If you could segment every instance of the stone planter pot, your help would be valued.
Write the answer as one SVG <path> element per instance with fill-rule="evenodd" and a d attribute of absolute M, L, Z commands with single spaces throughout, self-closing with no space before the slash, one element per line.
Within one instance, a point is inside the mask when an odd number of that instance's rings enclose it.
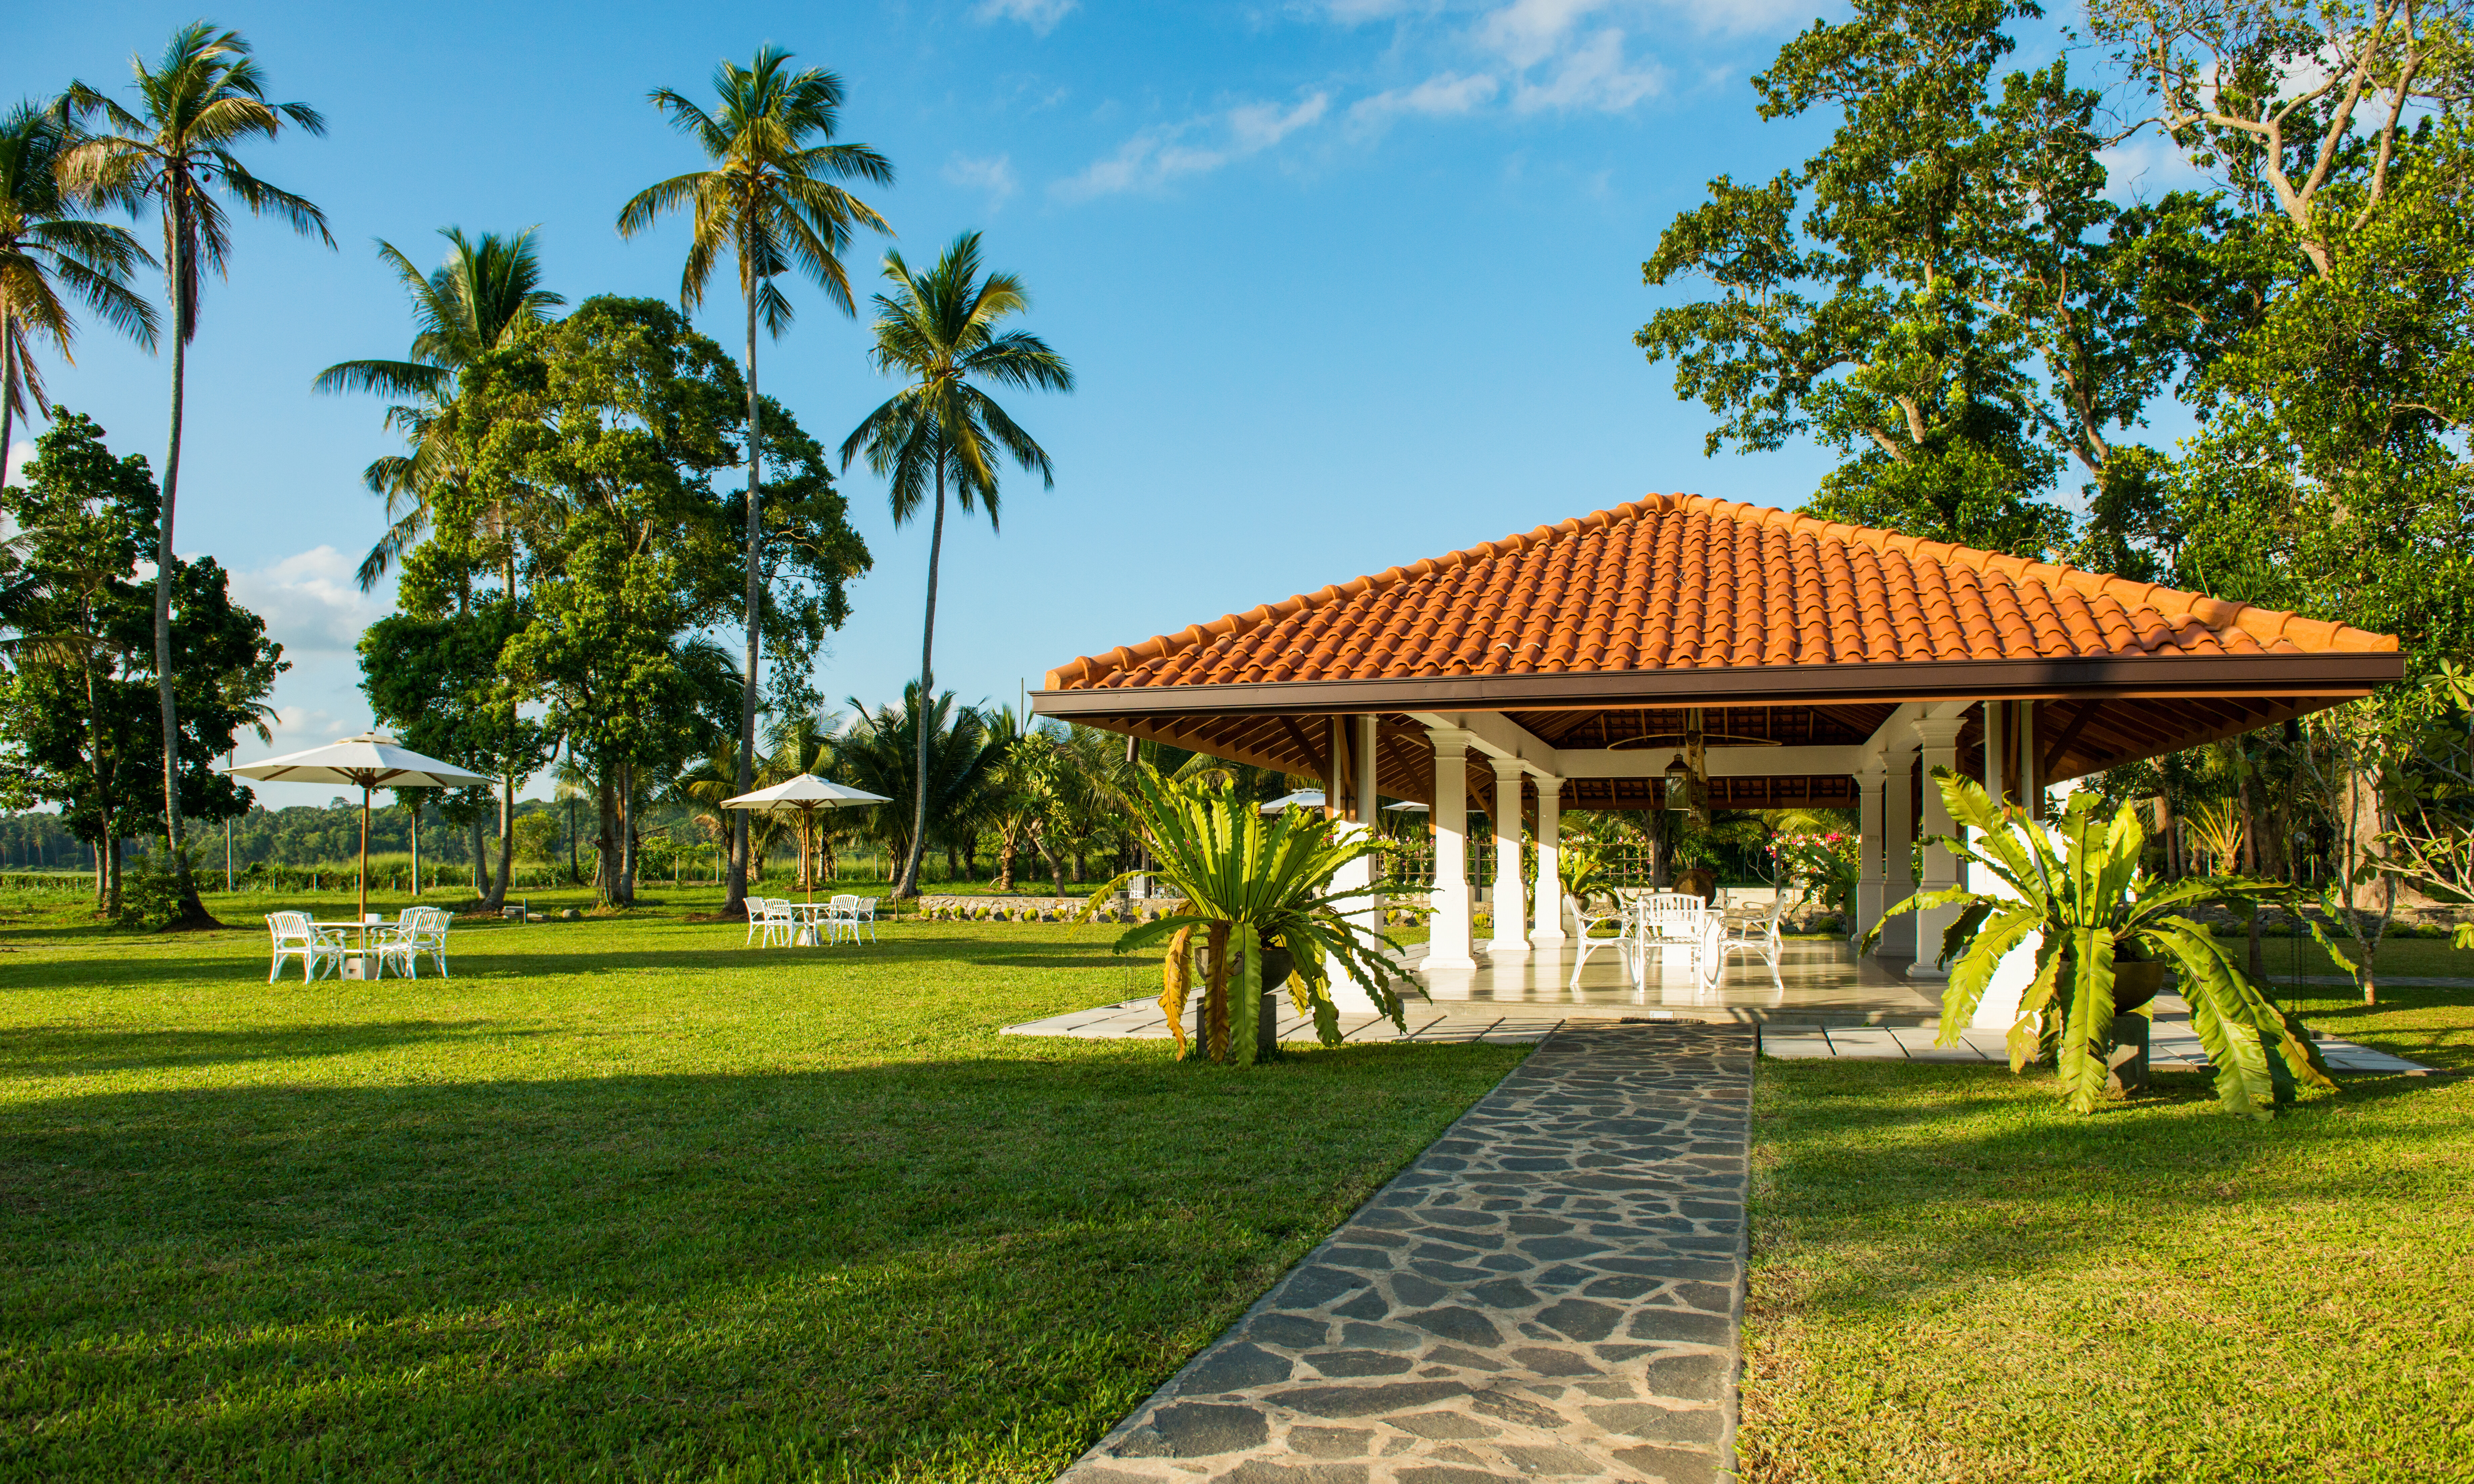
<path fill-rule="evenodd" d="M 2162 991 L 2167 965 L 2161 962 L 2117 962 L 2114 967 L 2114 1009 L 2117 1017 L 2127 1016 L 2149 1003 Z"/>
<path fill-rule="evenodd" d="M 2107 1054 L 2108 1090 L 2121 1095 L 2147 1090 L 2150 1085 L 2150 1018 L 2138 1013 L 2161 992 L 2167 966 L 2161 962 L 2115 963 L 2114 1001 L 2115 1017 L 2110 1031 L 2110 1046 Z"/>
<path fill-rule="evenodd" d="M 1283 987 L 1295 969 L 1294 956 L 1284 947 L 1274 945 L 1264 948 L 1261 973 L 1264 989 L 1257 1009 L 1256 1060 L 1267 1060 L 1277 1055 L 1277 1026 L 1278 1003 L 1287 996 Z M 1207 994 L 1198 991 L 1193 999 L 1194 1036 L 1197 1046 L 1207 1046 Z M 1208 975 L 1206 963 L 1204 976 Z"/>

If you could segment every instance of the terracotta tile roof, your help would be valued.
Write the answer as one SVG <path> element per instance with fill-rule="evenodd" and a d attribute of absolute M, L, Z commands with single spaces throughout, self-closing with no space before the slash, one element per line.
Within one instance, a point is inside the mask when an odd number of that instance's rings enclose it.
<path fill-rule="evenodd" d="M 2292 655 L 2396 651 L 2394 637 L 2171 588 L 1745 504 L 1686 495 L 1656 496 L 1269 605 L 1070 663 L 1048 674 L 1047 690 L 1255 682 L 2023 658 Z"/>

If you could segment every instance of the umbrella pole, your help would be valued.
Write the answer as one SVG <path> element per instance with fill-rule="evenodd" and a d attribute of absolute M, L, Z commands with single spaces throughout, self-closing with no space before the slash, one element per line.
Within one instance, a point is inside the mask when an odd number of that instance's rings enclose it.
<path fill-rule="evenodd" d="M 366 924 L 368 838 L 370 814 L 370 786 L 364 782 L 362 804 L 360 814 L 360 837 L 358 900 L 359 904 L 358 917 Z"/>

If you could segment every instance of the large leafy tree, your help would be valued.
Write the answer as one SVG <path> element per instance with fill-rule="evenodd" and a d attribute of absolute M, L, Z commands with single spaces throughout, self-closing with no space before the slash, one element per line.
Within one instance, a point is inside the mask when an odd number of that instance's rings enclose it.
<path fill-rule="evenodd" d="M 255 177 L 232 151 L 252 139 L 274 140 L 287 124 L 316 135 L 325 132 L 323 117 L 306 103 L 268 103 L 264 77 L 242 36 L 199 21 L 178 31 L 156 64 L 132 57 L 137 107 L 133 111 L 84 83 L 71 84 L 65 102 L 78 117 L 99 113 L 105 127 L 72 145 L 61 160 L 61 177 L 71 189 L 92 199 L 158 214 L 172 334 L 170 410 L 158 520 L 154 646 L 161 718 L 164 839 L 175 844 L 181 836 L 180 730 L 173 649 L 174 529 L 182 441 L 187 345 L 195 337 L 204 275 L 225 272 L 231 248 L 226 200 L 334 246 L 322 213 L 313 203 Z M 177 849 L 183 911 L 205 917 Z"/>
<path fill-rule="evenodd" d="M 1661 309 L 1635 337 L 1653 360 L 1673 363 L 1678 395 L 1702 400 L 1719 419 L 1707 449 L 1770 450 L 1809 435 L 1842 455 L 1809 507 L 1818 514 L 1985 548 L 2045 555 L 2070 543 L 2072 520 L 2049 496 L 2064 467 L 2077 465 L 2100 509 L 2143 514 L 2154 505 L 2145 483 L 2158 456 L 2119 437 L 2197 355 L 2195 311 L 2219 296 L 2214 275 L 2183 288 L 2198 306 L 2165 296 L 2193 271 L 2192 201 L 2177 198 L 2127 213 L 2105 199 L 2095 91 L 2073 84 L 2063 60 L 2034 71 L 2001 71 L 2016 45 L 2007 27 L 2038 12 L 2023 0 L 1862 0 L 1849 22 L 1815 22 L 1753 81 L 1766 120 L 1835 108 L 1840 123 L 1821 154 L 1759 185 L 1712 180 L 1708 202 L 1673 222 L 1643 272 L 1652 287 L 1702 278 L 1718 296 Z"/>
<path fill-rule="evenodd" d="M 740 495 L 716 491 L 713 477 L 738 461 L 743 386 L 728 356 L 672 307 L 651 299 L 594 298 L 563 321 L 537 326 L 465 371 L 456 414 L 460 476 L 447 493 L 429 538 L 405 564 L 408 611 L 449 611 L 473 569 L 522 570 L 523 600 L 497 661 L 519 699 L 538 702 L 599 802 L 603 841 L 601 889 L 611 901 L 628 900 L 638 804 L 725 732 L 743 697 L 710 632 L 740 614 Z M 782 408 L 766 403 L 768 445 L 791 477 L 766 515 L 774 530 L 760 588 L 760 611 L 781 655 L 810 656 L 847 613 L 846 583 L 867 564 L 818 447 Z M 808 691 L 785 680 L 776 688 L 795 701 Z"/>
<path fill-rule="evenodd" d="M 551 319 L 566 299 L 545 288 L 532 228 L 508 236 L 486 232 L 473 240 L 456 226 L 439 229 L 450 246 L 447 262 L 425 275 L 391 242 L 378 241 L 379 257 L 396 273 L 410 299 L 416 333 L 404 358 L 348 361 L 327 368 L 312 381 L 313 393 L 371 393 L 397 399 L 386 413 L 386 424 L 405 437 L 408 452 L 378 457 L 363 472 L 366 487 L 386 502 L 387 530 L 361 562 L 356 578 L 364 592 L 376 586 L 387 569 L 420 539 L 431 520 L 430 492 L 457 473 L 450 411 L 459 373 L 484 353 L 509 346 L 518 335 Z"/>
<path fill-rule="evenodd" d="M 10 644 L 17 662 L 0 689 L 0 735 L 8 739 L 4 778 L 12 793 L 59 805 L 74 834 L 97 849 L 102 906 L 117 914 L 121 888 L 118 843 L 147 827 L 149 778 L 161 766 L 150 637 L 153 609 L 138 566 L 154 550 L 158 495 L 142 456 L 112 457 L 91 419 L 57 407 L 22 487 L 0 491 L 0 509 L 16 528 L 23 557 Z M 258 617 L 230 603 L 225 573 L 210 559 L 178 562 L 172 572 L 176 618 L 173 640 L 183 663 L 175 677 L 186 750 L 177 777 L 183 817 L 216 819 L 246 813 L 252 796 L 210 766 L 213 757 L 230 749 L 237 731 L 260 724 L 264 701 L 284 662 Z"/>
<path fill-rule="evenodd" d="M 85 219 L 60 181 L 61 160 L 76 134 L 63 108 L 22 102 L 0 117 L 0 453 L 12 444 L 14 418 L 28 407 L 48 405 L 41 373 L 29 352 L 36 342 L 47 342 L 64 363 L 71 363 L 76 324 L 72 305 L 80 304 L 152 350 L 158 326 L 154 309 L 129 283 L 133 269 L 154 262 L 127 228 Z"/>
<path fill-rule="evenodd" d="M 880 371 L 909 383 L 866 417 L 840 447 L 844 467 L 863 451 L 872 470 L 886 479 L 894 523 L 905 524 L 934 496 L 919 694 L 934 694 L 933 656 L 938 572 L 949 486 L 966 513 L 982 508 L 994 529 L 999 521 L 1000 464 L 1007 454 L 1054 488 L 1053 463 L 1046 452 L 985 390 L 985 386 L 1071 392 L 1071 367 L 1042 338 L 1024 330 L 1001 328 L 1005 321 L 1029 309 L 1029 292 L 1015 274 L 983 271 L 978 232 L 964 232 L 954 241 L 926 274 L 914 274 L 898 252 L 887 252 L 884 274 L 893 292 L 875 295 L 873 360 Z M 916 896 L 919 861 L 927 840 L 930 801 L 923 790 L 913 798 L 908 850 L 894 887 L 896 897 Z M 931 778 L 927 731 L 919 731 L 913 778 Z"/>
<path fill-rule="evenodd" d="M 744 512 L 744 662 L 738 785 L 745 792 L 754 776 L 763 611 L 763 456 L 767 446 L 758 374 L 758 326 L 778 339 L 791 322 L 793 307 L 775 280 L 795 269 L 815 280 L 845 313 L 855 312 L 842 261 L 856 225 L 889 232 L 883 218 L 836 181 L 892 182 L 891 164 L 869 145 L 834 143 L 845 93 L 840 77 L 819 69 L 789 70 L 790 53 L 769 45 L 760 48 L 747 69 L 723 60 L 712 79 L 719 107 L 712 111 L 668 87 L 653 90 L 649 100 L 714 162 L 714 168 L 672 177 L 642 191 L 622 207 L 618 224 L 621 236 L 634 236 L 674 209 L 691 210 L 692 232 L 681 285 L 681 302 L 691 309 L 701 302 L 715 269 L 726 254 L 737 262 L 745 316 L 743 374 L 748 430 L 744 447 L 748 469 Z M 743 904 L 747 826 L 742 818 L 733 832 L 733 855 L 725 912 Z"/>

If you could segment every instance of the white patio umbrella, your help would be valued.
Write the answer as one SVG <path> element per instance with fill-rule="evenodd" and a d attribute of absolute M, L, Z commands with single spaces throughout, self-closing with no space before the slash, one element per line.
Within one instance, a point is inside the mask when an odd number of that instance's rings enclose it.
<path fill-rule="evenodd" d="M 817 809 L 855 806 L 890 802 L 886 797 L 825 780 L 803 773 L 782 783 L 722 801 L 723 807 L 771 813 L 796 813 L 800 818 L 802 861 L 808 861 L 809 827 Z M 802 869 L 808 883 L 808 902 L 813 905 L 813 871 Z"/>
<path fill-rule="evenodd" d="M 462 770 L 403 748 L 392 738 L 376 732 L 366 732 L 318 748 L 219 770 L 225 774 L 257 780 L 357 785 L 361 789 L 358 916 L 366 920 L 368 845 L 371 791 L 375 788 L 460 787 L 492 783 L 493 778 Z"/>
<path fill-rule="evenodd" d="M 1260 811 L 1267 814 L 1279 812 L 1291 806 L 1320 809 L 1325 805 L 1326 796 L 1322 790 L 1299 790 L 1260 804 Z"/>

